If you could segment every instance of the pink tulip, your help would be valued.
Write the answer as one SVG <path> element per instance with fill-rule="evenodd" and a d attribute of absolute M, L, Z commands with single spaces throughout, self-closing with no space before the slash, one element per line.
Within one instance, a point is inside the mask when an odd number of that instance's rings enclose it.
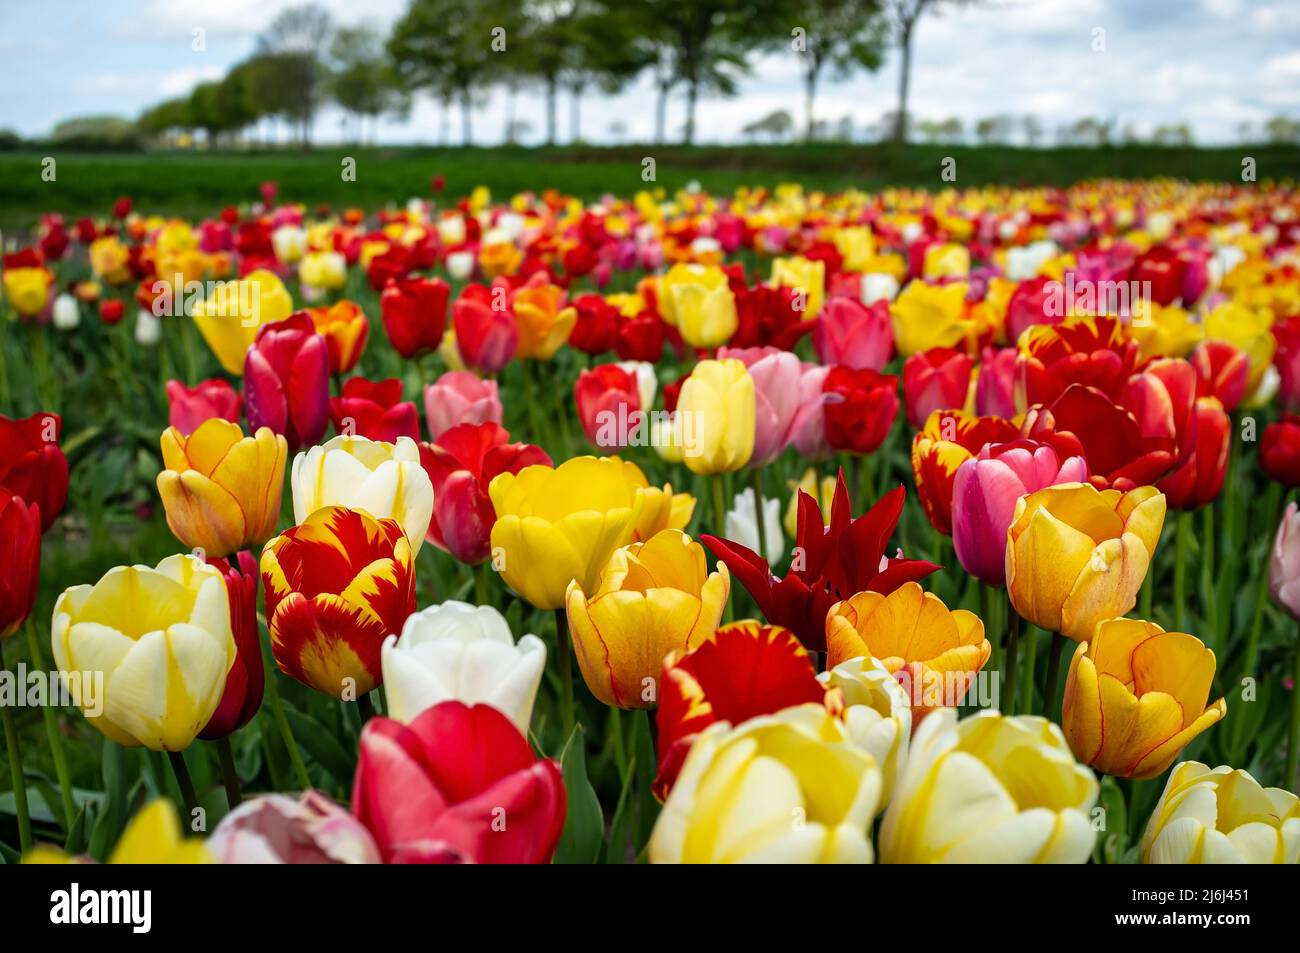
<path fill-rule="evenodd" d="M 1300 619 L 1300 514 L 1294 501 L 1288 505 L 1277 530 L 1270 559 L 1268 580 L 1271 594 L 1275 602 L 1294 618 Z"/>
<path fill-rule="evenodd" d="M 736 348 L 719 348 L 718 359 L 735 358 L 745 364 L 754 383 L 756 407 L 756 426 L 753 452 L 749 465 L 753 467 L 766 465 L 780 455 L 791 439 L 791 432 L 800 404 L 800 383 L 802 375 L 802 363 L 795 354 L 773 347 Z"/>
<path fill-rule="evenodd" d="M 996 416 L 1010 419 L 1016 415 L 1014 399 L 1014 385 L 1017 350 L 1014 346 L 998 349 L 987 347 L 983 351 L 976 384 L 975 411 L 978 416 Z"/>
<path fill-rule="evenodd" d="M 208 379 L 191 388 L 176 379 L 167 381 L 165 389 L 170 406 L 169 423 L 187 436 L 206 420 L 218 417 L 235 423 L 239 421 L 242 409 L 242 396 L 224 379 Z"/>
<path fill-rule="evenodd" d="M 451 427 L 464 423 L 479 424 L 489 422 L 500 424 L 503 420 L 497 382 L 480 378 L 470 371 L 450 371 L 443 374 L 436 382 L 425 389 L 425 403 L 426 417 L 431 439 L 435 441 Z"/>
<path fill-rule="evenodd" d="M 329 864 L 352 863 L 376 864 L 381 862 L 377 846 L 365 826 L 323 794 L 310 789 L 297 800 L 281 794 L 267 795 L 245 802 L 224 817 L 208 841 L 208 849 L 219 864 Z"/>
<path fill-rule="evenodd" d="M 971 385 L 972 359 L 963 352 L 948 348 L 933 348 L 924 352 L 919 352 L 908 357 L 903 366 L 903 396 L 909 422 L 917 429 L 922 429 L 934 410 L 965 409 Z"/>
<path fill-rule="evenodd" d="M 827 301 L 820 314 L 813 336 L 814 347 L 821 363 L 828 365 L 844 365 L 856 370 L 869 369 L 879 372 L 887 365 L 893 353 L 893 335 L 888 300 L 879 300 L 867 307 L 848 297 L 832 297 Z"/>
<path fill-rule="evenodd" d="M 811 460 L 823 459 L 831 455 L 832 450 L 826 434 L 824 409 L 826 402 L 831 399 L 839 400 L 838 395 L 823 393 L 824 383 L 831 368 L 819 365 L 803 364 L 799 384 L 799 407 L 791 427 L 791 441 L 801 457 Z"/>
<path fill-rule="evenodd" d="M 1005 556 L 1006 540 L 1016 504 L 1020 497 L 1051 485 L 1085 481 L 1088 475 L 1086 462 L 1079 456 L 1068 457 L 1062 464 L 1052 446 L 1025 439 L 998 444 L 985 444 L 976 458 L 965 461 L 955 473 L 953 495 L 953 538 L 955 552 L 963 568 L 987 585 L 1005 586 Z"/>

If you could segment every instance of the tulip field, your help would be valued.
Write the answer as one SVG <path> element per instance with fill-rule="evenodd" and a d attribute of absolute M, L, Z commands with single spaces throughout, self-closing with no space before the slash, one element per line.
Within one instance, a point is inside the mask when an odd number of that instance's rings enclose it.
<path fill-rule="evenodd" d="M 127 194 L 89 210 L 46 208 L 5 239 L 0 324 L 0 862 L 17 863 L 1300 863 L 1300 510 L 1300 196 L 1292 183 L 1109 178 L 1053 186 L 655 186 L 597 196 L 447 183 L 432 170 L 421 193 L 357 206 L 277 181 L 242 180 L 202 213 Z"/>

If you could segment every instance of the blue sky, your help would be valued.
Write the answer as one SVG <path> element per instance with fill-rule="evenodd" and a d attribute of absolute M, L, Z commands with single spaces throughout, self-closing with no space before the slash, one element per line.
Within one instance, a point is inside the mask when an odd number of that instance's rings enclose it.
<path fill-rule="evenodd" d="M 1300 6 L 1298 0 L 1004 0 L 926 15 L 915 40 L 912 104 L 917 117 L 934 118 L 1035 114 L 1048 130 L 1084 114 L 1113 119 L 1144 133 L 1163 123 L 1188 122 L 1200 143 L 1233 142 L 1242 123 L 1258 124 L 1277 113 L 1300 119 Z M 154 101 L 184 93 L 197 81 L 220 77 L 228 66 L 251 53 L 257 32 L 294 0 L 55 0 L 0 0 L 0 57 L 7 79 L 0 86 L 0 125 L 27 135 L 45 134 L 61 117 L 112 112 L 132 116 Z M 698 109 L 698 125 L 705 141 L 735 141 L 743 126 L 780 107 L 802 116 L 798 54 L 780 51 L 754 59 L 754 73 L 734 100 L 704 99 Z M 860 131 L 893 106 L 898 65 L 893 51 L 879 72 L 824 83 L 817 115 L 835 122 L 848 115 Z M 588 96 L 582 111 L 583 137 L 598 142 L 612 138 L 611 125 L 621 121 L 628 139 L 649 139 L 653 131 L 654 97 L 647 81 L 613 97 Z M 383 122 L 378 137 L 386 142 L 434 142 L 440 126 L 438 107 L 421 99 L 407 122 Z M 406 0 L 320 0 L 340 22 L 352 23 L 364 17 L 384 28 L 402 12 Z M 504 98 L 493 91 L 475 117 L 477 138 L 485 143 L 500 139 L 505 113 Z M 535 139 L 544 125 L 541 97 L 534 92 L 521 95 L 515 113 L 531 122 Z M 326 111 L 316 126 L 323 142 L 340 136 L 339 115 Z M 678 129 L 684 112 L 680 98 L 670 105 L 670 127 Z M 192 50 L 193 30 L 205 30 L 206 50 Z M 560 132 L 568 134 L 569 104 L 561 101 Z M 1093 51 L 1096 29 L 1105 30 L 1105 51 Z"/>

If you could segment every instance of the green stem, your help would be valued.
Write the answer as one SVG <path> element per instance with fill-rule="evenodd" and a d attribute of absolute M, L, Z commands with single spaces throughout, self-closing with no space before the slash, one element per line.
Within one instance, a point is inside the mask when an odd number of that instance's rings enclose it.
<path fill-rule="evenodd" d="M 1205 629 L 1204 642 L 1218 652 L 1219 646 L 1218 611 L 1215 596 L 1214 584 L 1216 579 L 1215 572 L 1217 542 L 1216 535 L 1214 507 L 1212 503 L 1202 508 L 1201 546 L 1202 548 L 1201 603 Z"/>
<path fill-rule="evenodd" d="M 1022 621 L 1007 597 L 1008 627 L 1006 650 L 1006 678 L 1003 696 L 1003 710 L 1005 714 L 1014 715 L 1017 707 L 1016 686 L 1019 649 L 1019 635 Z"/>
<path fill-rule="evenodd" d="M 1058 632 L 1053 632 L 1052 640 L 1046 677 L 1043 715 L 1059 722 L 1059 710 L 1057 700 L 1057 692 L 1061 660 L 1066 638 Z"/>
<path fill-rule="evenodd" d="M 1174 631 L 1185 632 L 1186 620 L 1186 566 L 1189 552 L 1191 535 L 1191 514 L 1187 511 L 1183 511 L 1178 514 L 1176 526 L 1176 536 L 1174 578 Z"/>
<path fill-rule="evenodd" d="M 572 669 L 572 654 L 569 643 L 566 609 L 560 608 L 554 610 L 556 626 L 558 659 L 561 681 L 561 712 L 564 737 L 567 739 L 572 733 L 575 723 L 573 674 Z"/>
<path fill-rule="evenodd" d="M 1152 559 L 1145 577 L 1140 591 L 1139 614 L 1143 620 L 1152 621 L 1154 579 L 1156 571 L 1155 559 Z"/>
<path fill-rule="evenodd" d="M 32 846 L 31 824 L 27 800 L 26 785 L 15 720 L 13 714 L 12 706 L 0 703 L 0 717 L 3 721 L 3 726 L 9 758 L 9 766 L 14 795 L 18 826 L 20 847 L 22 852 L 30 850 Z M 3 640 L 0 640 L 0 672 L 7 671 L 2 648 Z"/>
<path fill-rule="evenodd" d="M 629 765 L 621 721 L 621 709 L 615 706 L 610 708 L 608 727 L 612 735 L 614 759 L 619 771 L 620 781 L 626 781 Z"/>
<path fill-rule="evenodd" d="M 769 556 L 765 523 L 765 512 L 762 479 L 762 467 L 754 467 L 751 471 L 751 482 L 755 503 L 755 513 L 760 555 L 766 560 Z"/>
<path fill-rule="evenodd" d="M 1294 790 L 1296 786 L 1297 759 L 1300 754 L 1300 640 L 1296 644 L 1293 676 L 1294 680 L 1291 692 L 1291 713 L 1286 754 L 1286 762 L 1283 785 L 1286 790 Z"/>
<path fill-rule="evenodd" d="M 168 750 L 167 755 L 181 794 L 185 810 L 185 825 L 188 826 L 194 820 L 194 812 L 198 805 L 198 799 L 192 779 L 184 758 L 183 752 Z"/>
<path fill-rule="evenodd" d="M 77 810 L 73 796 L 69 770 L 54 705 L 46 704 L 42 709 L 47 736 L 49 740 L 57 778 L 60 786 L 61 799 L 66 823 L 65 830 L 70 830 L 75 822 Z M 46 666 L 35 626 L 29 618 L 25 626 L 29 649 L 33 665 L 42 670 L 46 670 Z"/>
<path fill-rule="evenodd" d="M 1001 670 L 1002 644 L 1002 633 L 994 629 L 994 588 L 986 584 L 979 583 L 980 603 L 980 613 L 986 632 L 990 636 L 991 652 L 989 664 L 989 670 L 996 672 Z"/>
<path fill-rule="evenodd" d="M 242 801 L 241 786 L 230 742 L 228 737 L 222 737 L 215 742 L 229 808 L 234 810 Z"/>
<path fill-rule="evenodd" d="M 361 724 L 363 728 L 367 722 L 375 716 L 375 709 L 370 697 L 369 693 L 361 693 L 355 700 Z"/>
<path fill-rule="evenodd" d="M 1274 519 L 1268 527 L 1264 548 L 1256 571 L 1256 589 L 1250 629 L 1249 628 L 1241 672 L 1242 677 L 1253 677 L 1257 659 L 1265 607 L 1268 597 L 1268 578 L 1273 539 L 1281 521 L 1285 516 L 1288 494 L 1280 491 L 1278 484 L 1273 484 L 1270 488 L 1270 493 L 1274 498 L 1270 511 L 1274 513 Z"/>
<path fill-rule="evenodd" d="M 267 677 L 265 681 L 265 689 L 266 699 L 280 733 L 299 783 L 303 791 L 311 789 L 312 784 L 291 729 L 284 712 L 276 678 L 278 666 L 270 652 L 268 643 L 264 642 L 263 648 L 267 666 Z"/>
<path fill-rule="evenodd" d="M 1028 635 L 1024 668 L 1027 676 L 1023 679 L 1024 691 L 1024 697 L 1022 701 L 1022 709 L 1026 712 L 1033 712 L 1033 691 L 1036 668 L 1037 641 L 1037 629 L 1031 629 Z"/>

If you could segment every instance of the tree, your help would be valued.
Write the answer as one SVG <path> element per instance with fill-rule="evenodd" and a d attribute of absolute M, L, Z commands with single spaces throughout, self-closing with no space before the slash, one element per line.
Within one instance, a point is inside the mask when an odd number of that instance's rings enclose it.
<path fill-rule="evenodd" d="M 403 98 L 394 85 L 394 72 L 388 60 L 382 37 L 374 27 L 365 24 L 353 27 L 341 27 L 335 33 L 328 50 L 328 59 L 331 69 L 329 88 L 331 95 L 344 111 L 356 117 L 358 125 L 357 141 L 365 143 L 365 119 L 375 120 L 385 112 L 401 108 Z"/>
<path fill-rule="evenodd" d="M 212 148 L 215 144 L 217 136 L 225 129 L 224 120 L 217 101 L 217 95 L 220 83 L 215 80 L 197 84 L 191 91 L 187 105 L 188 127 L 201 129 L 205 132 L 207 148 Z"/>
<path fill-rule="evenodd" d="M 805 96 L 805 141 L 812 141 L 814 129 L 814 103 L 819 80 L 824 69 L 829 66 L 837 78 L 847 78 L 857 67 L 872 71 L 879 67 L 885 33 L 879 3 L 874 0 L 807 0 L 800 5 L 791 34 L 791 45 L 801 55 Z"/>
<path fill-rule="evenodd" d="M 971 0 L 886 0 L 886 10 L 893 24 L 900 53 L 900 69 L 898 107 L 895 115 L 894 140 L 900 143 L 906 141 L 908 120 L 907 111 L 910 77 L 912 43 L 918 21 L 925 12 L 944 4 L 957 4 L 971 2 Z"/>
<path fill-rule="evenodd" d="M 310 121 L 316 106 L 300 91 L 315 81 L 320 65 L 307 53 L 287 51 L 256 55 L 247 63 L 249 92 L 254 114 L 259 117 L 279 117 L 296 129 L 299 142 L 305 145 L 308 140 Z"/>
<path fill-rule="evenodd" d="M 1005 143 L 1011 132 L 1012 122 L 1011 118 L 1006 116 L 990 116 L 979 119 L 975 124 L 974 131 L 977 139 L 981 145 L 988 145 L 996 143 Z"/>
<path fill-rule="evenodd" d="M 1027 145 L 1031 147 L 1036 146 L 1043 134 L 1042 126 L 1037 117 L 1032 114 L 1026 114 L 1021 118 L 1020 123 L 1023 136 Z"/>
<path fill-rule="evenodd" d="M 1264 131 L 1270 143 L 1277 145 L 1288 145 L 1300 142 L 1300 122 L 1284 115 L 1278 115 L 1268 120 L 1264 126 Z"/>
<path fill-rule="evenodd" d="M 752 123 L 745 125 L 742 129 L 742 134 L 747 138 L 757 137 L 761 135 L 769 137 L 773 141 L 781 141 L 788 137 L 795 125 L 794 120 L 790 113 L 783 109 L 775 111 Z"/>
<path fill-rule="evenodd" d="M 257 47 L 259 53 L 277 57 L 276 63 L 283 72 L 282 80 L 293 81 L 297 103 L 282 111 L 286 117 L 298 123 L 300 143 L 305 147 L 310 143 L 312 121 L 323 97 L 326 78 L 323 58 L 326 46 L 333 31 L 333 21 L 325 9 L 312 2 L 284 9 L 259 36 Z"/>
<path fill-rule="evenodd" d="M 636 42 L 639 34 L 635 18 L 629 15 L 626 4 L 609 5 L 586 1 L 577 7 L 568 29 L 570 39 L 563 58 L 563 79 L 571 95 L 570 138 L 574 143 L 580 141 L 580 97 L 593 85 L 606 95 L 617 94 L 653 61 L 645 47 Z"/>
<path fill-rule="evenodd" d="M 557 141 L 557 117 L 558 97 L 565 68 L 573 56 L 573 47 L 578 39 L 575 23 L 579 12 L 578 0 L 530 0 L 523 5 L 524 29 L 518 45 L 521 51 L 520 73 L 542 83 L 545 101 L 545 143 L 553 146 Z"/>

